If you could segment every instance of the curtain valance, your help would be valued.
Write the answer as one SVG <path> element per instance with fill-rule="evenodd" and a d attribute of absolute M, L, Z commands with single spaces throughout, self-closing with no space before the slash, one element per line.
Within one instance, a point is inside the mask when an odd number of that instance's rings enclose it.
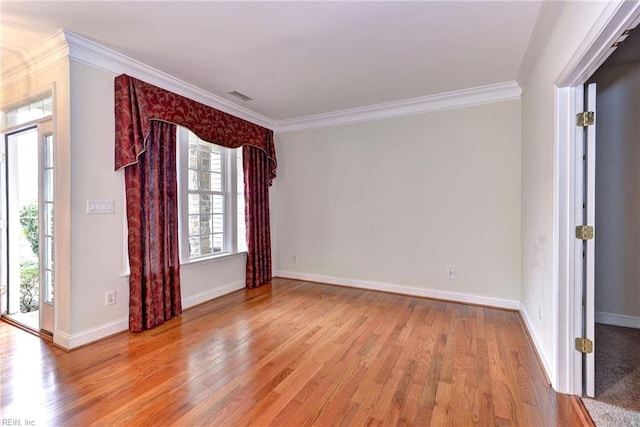
<path fill-rule="evenodd" d="M 132 77 L 123 74 L 115 78 L 115 114 L 116 118 L 115 169 L 119 170 L 138 161 L 138 157 L 146 150 L 146 144 L 151 128 L 150 121 L 155 120 L 176 124 L 187 128 L 206 141 L 230 148 L 238 148 L 244 145 L 249 145 L 264 151 L 269 162 L 269 184 L 275 177 L 277 163 L 272 130 L 260 126 Z"/>

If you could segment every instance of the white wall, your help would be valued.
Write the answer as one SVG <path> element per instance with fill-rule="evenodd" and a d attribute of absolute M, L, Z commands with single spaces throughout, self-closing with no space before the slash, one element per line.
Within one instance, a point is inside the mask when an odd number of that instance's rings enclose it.
<path fill-rule="evenodd" d="M 128 323 L 128 286 L 122 275 L 125 270 L 123 254 L 125 234 L 123 226 L 125 213 L 123 172 L 114 172 L 114 118 L 113 75 L 71 61 L 71 85 L 72 195 L 71 199 L 72 221 L 72 307 L 73 335 L 110 322 L 124 320 L 124 328 Z M 87 199 L 105 199 L 114 201 L 114 214 L 87 214 Z M 105 307 L 105 291 L 116 290 L 116 305 Z"/>
<path fill-rule="evenodd" d="M 596 320 L 630 327 L 632 325 L 624 322 L 635 318 L 636 327 L 640 327 L 640 229 L 639 225 L 640 211 L 640 122 L 638 116 L 640 109 L 640 61 L 603 67 L 590 79 L 597 83 L 596 206 L 596 240 L 595 277 L 596 281 L 595 296 Z"/>
<path fill-rule="evenodd" d="M 323 129 L 278 134 L 276 138 L 279 163 L 278 176 L 274 185 L 275 209 L 271 216 L 277 233 L 274 264 L 277 275 L 398 291 L 412 294 L 440 296 L 499 305 L 517 307 L 520 296 L 520 171 L 520 101 L 512 101 Z M 447 279 L 448 265 L 455 265 L 456 279 Z"/>
<path fill-rule="evenodd" d="M 566 304 L 566 301 L 558 301 L 558 281 L 554 269 L 554 217 L 558 204 L 554 197 L 554 177 L 557 172 L 556 167 L 555 124 L 555 82 L 571 59 L 605 7 L 606 2 L 567 2 L 546 47 L 530 72 L 528 80 L 523 89 L 522 106 L 522 310 L 548 374 L 555 385 L 556 350 L 558 325 L 556 319 L 556 303 Z"/>

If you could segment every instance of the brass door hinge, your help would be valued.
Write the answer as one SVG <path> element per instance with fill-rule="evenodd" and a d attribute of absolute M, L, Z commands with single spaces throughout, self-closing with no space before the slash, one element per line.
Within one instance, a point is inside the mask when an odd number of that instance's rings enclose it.
<path fill-rule="evenodd" d="M 582 126 L 582 127 L 594 125 L 595 123 L 595 112 L 591 111 L 587 111 L 587 112 L 578 113 L 576 117 L 577 119 L 577 126 Z"/>
<path fill-rule="evenodd" d="M 580 352 L 585 354 L 594 352 L 593 351 L 593 342 L 587 338 L 575 338 L 575 349 Z"/>
<path fill-rule="evenodd" d="M 580 240 L 590 240 L 594 238 L 594 227 L 589 225 L 578 225 L 580 226 L 576 226 L 576 238 Z"/>

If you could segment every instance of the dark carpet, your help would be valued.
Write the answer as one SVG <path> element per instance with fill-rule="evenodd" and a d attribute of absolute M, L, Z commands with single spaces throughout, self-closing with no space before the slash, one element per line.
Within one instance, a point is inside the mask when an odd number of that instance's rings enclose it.
<path fill-rule="evenodd" d="M 640 412 L 640 329 L 636 329 L 600 324 L 595 324 L 595 398 L 600 401 L 631 410 Z"/>

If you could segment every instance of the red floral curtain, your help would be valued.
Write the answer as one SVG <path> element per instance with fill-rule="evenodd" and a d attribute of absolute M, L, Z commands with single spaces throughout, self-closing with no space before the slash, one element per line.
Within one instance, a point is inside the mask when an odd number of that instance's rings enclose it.
<path fill-rule="evenodd" d="M 254 288 L 270 282 L 272 278 L 272 266 L 270 244 L 269 191 L 269 184 L 268 175 L 269 163 L 262 151 L 250 146 L 243 146 L 243 157 L 245 208 L 247 247 L 248 253 L 247 257 L 246 288 Z"/>
<path fill-rule="evenodd" d="M 125 177 L 128 229 L 128 244 L 130 268 L 130 298 L 129 327 L 132 332 L 137 332 L 154 327 L 182 312 L 180 288 L 180 262 L 178 252 L 178 219 L 176 159 L 176 125 L 156 121 L 152 121 L 148 138 L 149 148 L 139 157 L 138 162 L 125 169 Z"/>
<path fill-rule="evenodd" d="M 158 192 L 163 191 L 161 181 L 147 170 L 138 170 L 149 162 L 161 161 L 154 153 L 145 157 L 149 150 L 158 151 L 164 165 L 155 162 L 153 168 L 169 184 L 176 181 L 175 152 L 175 135 L 172 142 L 163 136 L 156 141 L 156 135 L 170 132 L 164 127 L 156 129 L 157 122 L 184 126 L 206 141 L 230 148 L 242 147 L 248 158 L 244 160 L 248 255 L 247 260 L 247 287 L 256 287 L 271 281 L 271 257 L 268 204 L 268 187 L 274 178 L 277 165 L 273 140 L 273 131 L 126 75 L 115 77 L 115 170 L 124 168 L 127 196 L 127 214 L 129 226 L 130 286 L 130 330 L 137 331 L 155 326 L 162 307 L 167 317 L 165 297 L 169 296 L 171 316 L 180 314 L 179 266 L 177 236 L 177 216 L 174 224 L 172 219 L 164 225 L 145 223 L 145 211 L 137 209 L 135 200 L 144 198 L 150 193 L 149 201 L 152 211 L 159 212 L 159 203 L 166 203 L 166 210 L 172 205 L 173 213 L 177 213 L 176 191 L 159 196 Z M 151 291 L 144 290 L 147 283 L 155 281 L 160 275 L 164 284 L 161 308 L 160 298 Z M 165 248 L 148 243 L 175 237 L 175 242 Z M 145 269 L 147 259 L 158 269 Z M 140 237 L 131 236 L 133 226 L 134 233 L 138 226 Z M 132 254 L 140 257 L 140 261 L 131 261 Z M 147 172 L 147 182 L 140 178 Z M 168 280 L 169 274 L 175 278 Z M 140 291 L 132 291 L 140 286 Z"/>
<path fill-rule="evenodd" d="M 225 147 L 236 148 L 246 145 L 253 146 L 263 151 L 269 163 L 268 175 L 269 183 L 274 179 L 277 166 L 275 148 L 273 142 L 273 131 L 155 86 L 123 74 L 115 78 L 115 115 L 116 119 L 115 166 L 117 170 L 137 162 L 138 157 L 145 151 L 151 120 L 158 120 L 186 127 L 203 140 Z"/>

